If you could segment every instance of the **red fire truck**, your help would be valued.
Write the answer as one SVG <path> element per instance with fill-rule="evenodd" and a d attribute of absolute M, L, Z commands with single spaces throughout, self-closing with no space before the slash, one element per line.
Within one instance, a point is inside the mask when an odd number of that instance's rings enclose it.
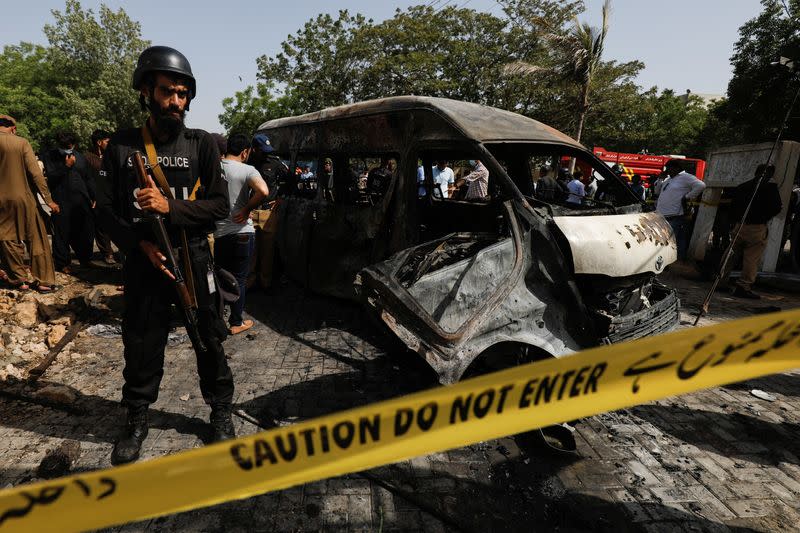
<path fill-rule="evenodd" d="M 655 176 L 661 172 L 668 161 L 673 160 L 679 160 L 683 165 L 684 170 L 703 180 L 706 164 L 705 160 L 689 158 L 678 155 L 662 155 L 642 154 L 611 152 L 602 147 L 594 147 L 593 152 L 595 156 L 609 165 L 619 164 L 623 169 L 623 174 L 629 181 L 634 174 L 639 174 L 648 183 L 650 176 Z"/>

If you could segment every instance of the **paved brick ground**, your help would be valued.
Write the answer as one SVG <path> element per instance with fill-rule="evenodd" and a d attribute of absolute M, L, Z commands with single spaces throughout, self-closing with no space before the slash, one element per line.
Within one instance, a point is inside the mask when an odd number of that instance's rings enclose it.
<path fill-rule="evenodd" d="M 332 479 L 250 499 L 120 527 L 118 531 L 308 531 L 516 531 L 547 530 L 656 531 L 797 530 L 800 523 L 800 398 L 800 373 L 793 372 L 636 407 L 583 420 L 577 427 L 578 454 L 567 456 L 549 454 L 529 435 L 510 437 L 416 459 L 356 475 Z M 366 319 L 358 307 L 304 293 L 286 285 L 267 294 L 253 295 L 248 306 L 257 323 L 251 335 L 232 338 L 225 343 L 237 383 L 236 406 L 266 426 L 285 424 L 433 386 L 433 374 Z M 73 350 L 49 371 L 45 381 L 73 387 L 75 414 L 0 397 L 0 487 L 32 480 L 45 453 L 65 440 L 79 440 L 82 449 L 75 468 L 88 470 L 106 466 L 120 418 L 121 340 L 82 336 Z M 152 429 L 144 447 L 145 459 L 201 445 L 207 437 L 207 409 L 199 396 L 192 352 L 185 343 L 169 348 L 161 396 L 152 411 Z M 721 294 L 714 302 L 709 322 L 745 316 L 771 306 L 786 308 L 799 304 L 797 297 L 769 292 L 764 300 L 744 303 Z M 695 310 L 707 284 L 669 276 L 668 282 L 679 287 L 685 312 Z M 761 401 L 748 393 L 755 387 L 771 393 L 778 401 Z M 240 418 L 235 419 L 239 434 L 254 433 L 258 428 Z"/>

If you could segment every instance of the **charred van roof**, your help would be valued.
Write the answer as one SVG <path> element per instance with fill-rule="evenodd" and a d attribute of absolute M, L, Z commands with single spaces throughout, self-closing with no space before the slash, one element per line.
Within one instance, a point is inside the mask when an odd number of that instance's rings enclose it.
<path fill-rule="evenodd" d="M 465 137 L 482 142 L 502 141 L 545 142 L 569 145 L 581 149 L 585 149 L 572 138 L 557 130 L 542 123 L 519 114 L 487 106 L 466 102 L 442 98 L 414 96 L 396 96 L 328 108 L 319 111 L 297 116 L 272 120 L 261 125 L 258 130 L 265 130 L 306 125 L 340 119 L 407 111 L 423 110 L 432 112 L 442 117 L 454 127 Z"/>

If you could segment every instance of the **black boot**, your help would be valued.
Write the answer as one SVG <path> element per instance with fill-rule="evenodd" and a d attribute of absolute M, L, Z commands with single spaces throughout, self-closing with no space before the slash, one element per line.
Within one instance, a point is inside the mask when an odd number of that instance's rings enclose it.
<path fill-rule="evenodd" d="M 142 408 L 129 408 L 125 428 L 115 444 L 111 457 L 112 464 L 122 464 L 131 462 L 136 460 L 139 456 L 141 446 L 148 433 L 148 428 L 147 407 Z"/>
<path fill-rule="evenodd" d="M 217 442 L 235 438 L 235 432 L 232 421 L 232 410 L 231 405 L 213 405 L 210 417 L 210 422 L 213 431 L 212 442 Z"/>
<path fill-rule="evenodd" d="M 762 297 L 756 293 L 755 293 L 748 289 L 746 289 L 740 286 L 736 286 L 732 294 L 734 297 L 750 299 L 757 300 Z"/>

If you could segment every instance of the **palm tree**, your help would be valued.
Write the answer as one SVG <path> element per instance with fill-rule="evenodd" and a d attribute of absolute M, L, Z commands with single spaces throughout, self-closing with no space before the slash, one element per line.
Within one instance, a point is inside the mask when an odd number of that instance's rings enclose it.
<path fill-rule="evenodd" d="M 605 0 L 602 10 L 602 24 L 600 29 L 591 26 L 587 23 L 582 23 L 575 17 L 570 28 L 565 32 L 551 26 L 548 21 L 539 18 L 532 22 L 543 27 L 547 32 L 541 37 L 551 45 L 551 52 L 555 60 L 555 66 L 548 68 L 522 61 L 517 61 L 506 65 L 503 70 L 505 75 L 531 75 L 554 71 L 565 79 L 575 83 L 579 86 L 578 112 L 575 139 L 580 142 L 584 127 L 587 112 L 590 106 L 590 91 L 593 78 L 600 64 L 605 41 L 608 31 L 608 18 L 610 10 L 610 0 Z"/>

